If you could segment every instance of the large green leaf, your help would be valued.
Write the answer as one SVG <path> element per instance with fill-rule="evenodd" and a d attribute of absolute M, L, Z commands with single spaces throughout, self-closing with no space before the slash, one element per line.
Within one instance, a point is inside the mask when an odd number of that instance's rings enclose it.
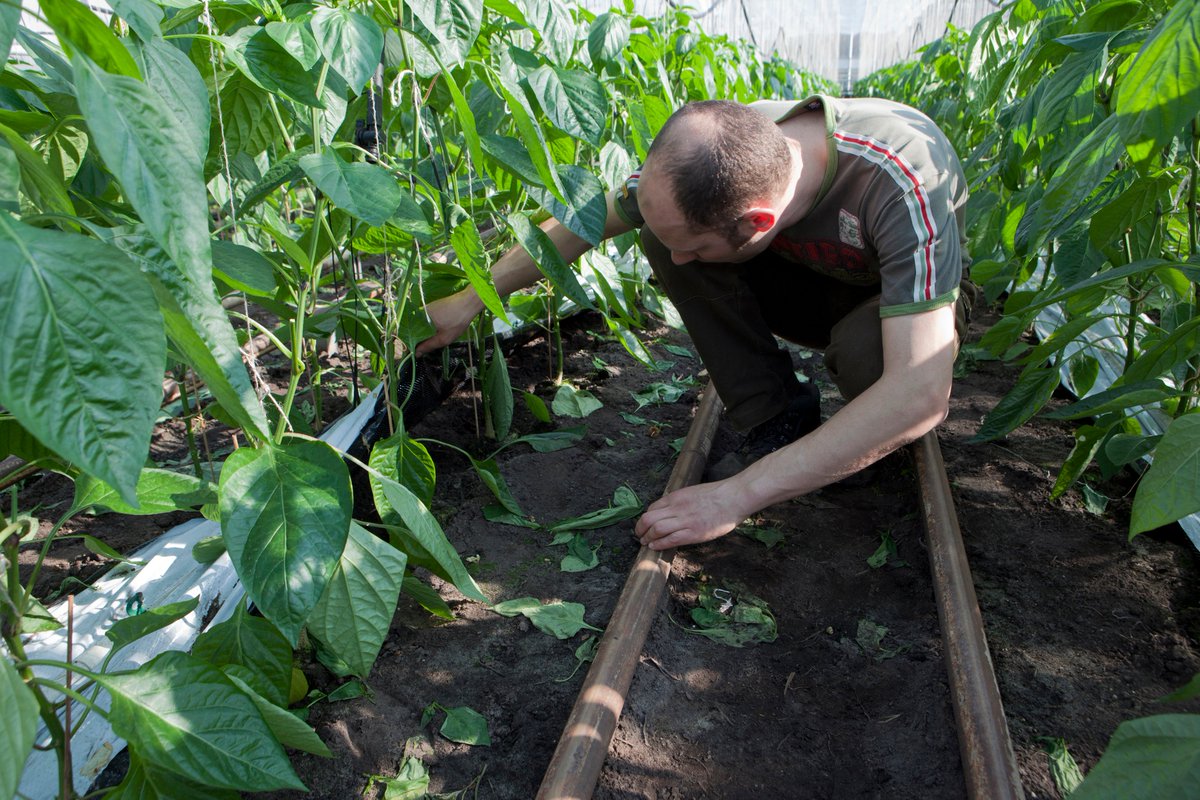
<path fill-rule="evenodd" d="M 5 216 L 0 217 L 0 335 L 7 344 L 0 351 L 0 402 L 41 442 L 83 470 L 115 487 L 125 501 L 134 503 L 137 478 L 148 453 L 150 436 L 161 399 L 160 385 L 166 349 L 161 318 L 146 280 L 119 250 L 83 236 L 22 225 Z"/>
<path fill-rule="evenodd" d="M 457 65 L 462 64 L 481 30 L 483 14 L 483 0 L 410 0 L 405 4 L 438 46 L 438 56 L 443 63 Z"/>
<path fill-rule="evenodd" d="M 253 676 L 247 680 L 259 694 L 277 704 L 287 704 L 291 681 L 292 667 L 292 648 L 281 632 L 267 620 L 248 613 L 244 602 L 240 602 L 234 614 L 227 620 L 200 634 L 191 651 L 193 655 L 216 667 L 235 665 L 246 668 Z"/>
<path fill-rule="evenodd" d="M 526 215 L 518 212 L 508 216 L 507 220 L 521 246 L 528 252 L 538 268 L 553 284 L 557 290 L 582 307 L 592 309 L 594 306 L 581 285 L 575 272 L 563 258 L 547 234 L 531 222 Z"/>
<path fill-rule="evenodd" d="M 527 81 L 535 96 L 551 123 L 564 132 L 600 147 L 610 112 L 607 95 L 603 86 L 592 73 L 579 70 L 570 70 L 544 65 L 528 76 Z"/>
<path fill-rule="evenodd" d="M 411 438 L 404 430 L 398 430 L 394 435 L 375 444 L 372 449 L 369 463 L 371 468 L 387 478 L 406 487 L 424 503 L 428 505 L 432 503 L 436 480 L 435 464 L 426 447 L 420 442 Z M 388 505 L 382 493 L 382 485 L 373 473 L 369 476 L 374 499 L 378 503 L 382 500 L 382 508 Z"/>
<path fill-rule="evenodd" d="M 32 749 L 38 727 L 38 708 L 37 701 L 7 657 L 0 659 L 0 707 L 6 708 L 4 724 L 0 728 L 0 796 L 11 797 L 15 795 L 26 760 Z"/>
<path fill-rule="evenodd" d="M 112 487 L 95 478 L 83 476 L 76 480 L 74 506 L 78 511 L 85 508 L 104 509 L 124 514 L 149 515 L 188 509 L 217 501 L 216 485 L 195 476 L 156 468 L 143 468 L 137 480 L 136 491 L 138 507 L 124 502 Z"/>
<path fill-rule="evenodd" d="M 473 220 L 467 218 L 453 229 L 450 239 L 451 245 L 471 285 L 475 290 L 486 309 L 499 319 L 507 321 L 505 309 L 492 281 L 491 273 L 487 259 L 487 253 L 478 230 Z"/>
<path fill-rule="evenodd" d="M 1144 165 L 1200 111 L 1200 2 L 1196 0 L 1180 0 L 1156 27 L 1128 70 L 1119 81 L 1115 105 L 1121 135 L 1132 158 L 1140 165 Z"/>
<path fill-rule="evenodd" d="M 151 764 L 169 764 L 172 771 L 203 784 L 244 791 L 305 788 L 252 701 L 216 668 L 180 651 L 167 651 L 135 671 L 101 676 L 98 681 L 113 696 L 109 719 L 116 734 L 128 741 L 132 750 Z"/>
<path fill-rule="evenodd" d="M 335 8 L 320 5 L 312 15 L 311 24 L 318 46 L 332 68 L 342 77 L 353 92 L 358 94 L 380 64 L 384 41 L 383 32 L 373 19 L 342 6 Z"/>
<path fill-rule="evenodd" d="M 84 3 L 74 0 L 44 0 L 38 5 L 69 56 L 72 50 L 83 54 L 107 72 L 134 78 L 141 77 L 138 68 L 130 53 L 107 25 Z"/>
<path fill-rule="evenodd" d="M 562 601 L 543 604 L 534 597 L 523 597 L 493 605 L 492 610 L 504 616 L 512 617 L 519 614 L 525 616 L 538 629 L 559 639 L 568 639 L 584 628 L 595 631 L 602 630 L 588 624 L 584 620 L 585 608 L 582 604 Z"/>
<path fill-rule="evenodd" d="M 1132 507 L 1130 533 L 1134 535 L 1175 521 L 1200 510 L 1200 414 L 1193 413 L 1175 419 L 1167 428 L 1155 451 L 1153 463 L 1139 483 Z"/>
<path fill-rule="evenodd" d="M 7 63 L 9 53 L 18 27 L 21 14 L 21 4 L 0 4 L 0 61 Z"/>
<path fill-rule="evenodd" d="M 156 764 L 148 763 L 135 752 L 129 754 L 129 766 L 121 783 L 105 796 L 105 800 L 240 800 L 241 795 L 234 790 L 205 786 L 187 779 Z"/>
<path fill-rule="evenodd" d="M 1084 781 L 1071 795 L 1071 800 L 1159 800 L 1192 798 L 1200 781 L 1200 714 L 1167 714 L 1136 719 L 1122 723 L 1113 735 L 1101 759 L 1090 771 Z"/>
<path fill-rule="evenodd" d="M 1082 399 L 1065 407 L 1043 415 L 1048 418 L 1057 419 L 1076 419 L 1093 416 L 1137 406 L 1154 404 L 1177 394 L 1159 380 L 1148 380 L 1129 384 L 1122 383 Z"/>
<path fill-rule="evenodd" d="M 214 274 L 231 287 L 258 297 L 273 298 L 277 287 L 276 280 L 276 273 L 271 261 L 255 249 L 223 240 L 214 240 L 212 245 Z"/>
<path fill-rule="evenodd" d="M 561 202 L 566 202 L 565 191 L 554 165 L 553 159 L 548 149 L 545 136 L 540 126 L 537 122 L 520 86 L 513 84 L 505 76 L 497 76 L 496 89 L 504 99 L 517 129 L 543 185 Z"/>
<path fill-rule="evenodd" d="M 309 26 L 301 22 L 283 21 L 270 21 L 263 27 L 267 35 L 294 58 L 304 70 L 312 69 L 323 55 L 317 41 Z M 320 7 L 317 12 L 329 10 L 325 7 Z"/>
<path fill-rule="evenodd" d="M 106 637 L 113 642 L 113 653 L 147 635 L 168 626 L 190 614 L 197 608 L 199 600 L 196 596 L 188 599 L 146 610 L 142 613 L 116 620 L 105 633 Z"/>
<path fill-rule="evenodd" d="M 555 64 L 564 65 L 570 60 L 575 44 L 580 38 L 570 11 L 561 0 L 524 0 L 524 15 L 527 25 L 538 34 L 544 51 Z"/>
<path fill-rule="evenodd" d="M 316 94 L 319 77 L 319 65 L 305 70 L 299 60 L 272 38 L 265 28 L 248 25 L 225 37 L 219 37 L 227 60 L 253 82 L 270 93 L 277 94 L 309 107 L 321 107 L 322 103 Z"/>
<path fill-rule="evenodd" d="M 0 461 L 11 455 L 31 463 L 44 460 L 57 460 L 56 454 L 40 442 L 13 417 L 0 414 Z"/>
<path fill-rule="evenodd" d="M 143 42 L 161 41 L 162 32 L 160 25 L 164 15 L 162 8 L 149 0 L 109 0 L 108 4 L 121 19 L 125 21 Z"/>
<path fill-rule="evenodd" d="M 482 169 L 484 162 L 480 139 L 476 126 L 474 114 L 466 98 L 449 70 L 442 66 L 441 72 L 444 83 L 451 96 L 462 134 L 473 162 L 477 169 Z"/>
<path fill-rule="evenodd" d="M 575 235 L 595 246 L 602 240 L 607 221 L 607 203 L 602 185 L 597 177 L 586 169 L 572 164 L 559 166 L 557 170 L 562 180 L 570 205 L 564 205 L 549 192 L 537 187 L 527 187 L 528 192 Z"/>
<path fill-rule="evenodd" d="M 630 36 L 630 24 L 628 19 L 619 13 L 605 12 L 596 17 L 589 27 L 588 36 L 588 51 L 593 63 L 601 65 L 617 59 L 628 43 Z"/>
<path fill-rule="evenodd" d="M 355 217 L 375 226 L 381 226 L 388 221 L 404 200 L 404 192 L 389 172 L 379 165 L 362 162 L 346 162 L 329 149 L 319 153 L 309 154 L 299 159 L 299 165 L 316 186 L 337 206 Z"/>
<path fill-rule="evenodd" d="M 108 231 L 113 243 L 136 261 L 148 276 L 163 317 L 167 334 L 173 346 L 202 378 L 223 409 L 235 419 L 247 432 L 260 439 L 265 439 L 268 423 L 243 362 L 236 336 L 228 316 L 215 295 L 209 266 L 202 276 L 191 275 L 182 270 L 159 246 L 140 229 L 124 230 L 112 229 Z"/>
<path fill-rule="evenodd" d="M 160 99 L 160 111 L 171 115 L 178 130 L 192 141 L 195 158 L 205 158 L 209 148 L 210 115 L 208 90 L 200 73 L 184 53 L 161 39 L 156 39 L 135 47 L 134 52 L 142 71 L 145 82 Z"/>
<path fill-rule="evenodd" d="M 379 483 L 379 489 L 388 505 L 387 509 L 380 508 L 381 516 L 388 512 L 393 512 L 398 515 L 404 526 L 406 535 L 416 541 L 427 554 L 433 558 L 449 579 L 466 597 L 487 603 L 487 599 L 465 567 L 458 554 L 448 540 L 440 525 L 422 501 L 406 487 L 388 478 L 373 476 Z"/>
<path fill-rule="evenodd" d="M 352 523 L 344 552 L 325 592 L 308 622 L 308 631 L 349 665 L 355 674 L 364 678 L 368 675 L 389 630 L 400 592 L 407 560 L 405 554 L 357 524 Z"/>
<path fill-rule="evenodd" d="M 352 502 L 348 469 L 335 450 L 321 442 L 303 441 L 281 445 L 239 449 L 226 462 L 221 475 L 221 527 L 226 546 L 253 602 L 283 633 L 294 646 L 301 629 L 320 598 L 344 548 L 349 528 Z"/>
<path fill-rule="evenodd" d="M 988 441 L 1002 437 L 1028 420 L 1042 408 L 1059 385 L 1060 379 L 1058 370 L 1052 366 L 1041 369 L 1033 370 L 1021 376 L 1016 385 L 989 413 L 978 431 L 971 441 L 976 442 Z"/>
<path fill-rule="evenodd" d="M 328 748 L 312 728 L 293 713 L 264 697 L 238 675 L 244 672 L 234 667 L 223 670 L 229 680 L 251 699 L 274 736 L 284 746 L 327 758 L 333 757 Z"/>
<path fill-rule="evenodd" d="M 511 429 L 514 407 L 512 386 L 507 364 L 498 341 L 496 341 L 484 377 L 484 388 L 488 398 L 490 415 L 496 439 L 502 441 L 507 437 Z"/>

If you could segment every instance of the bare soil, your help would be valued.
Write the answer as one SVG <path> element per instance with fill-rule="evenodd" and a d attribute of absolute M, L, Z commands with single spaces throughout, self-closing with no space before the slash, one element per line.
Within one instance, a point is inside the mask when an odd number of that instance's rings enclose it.
<path fill-rule="evenodd" d="M 751 523 L 757 532 L 780 539 L 771 547 L 742 532 L 678 552 L 667 597 L 649 637 L 595 797 L 607 800 L 686 798 L 962 798 L 965 792 L 910 455 L 903 450 L 882 461 L 869 480 L 837 485 L 764 511 Z M 997 362 L 979 362 L 957 381 L 951 411 L 939 434 L 1025 791 L 1030 798 L 1056 798 L 1042 737 L 1063 738 L 1084 771 L 1094 764 L 1120 721 L 1167 710 L 1200 711 L 1200 701 L 1166 709 L 1156 701 L 1200 671 L 1200 570 L 1196 551 L 1175 527 L 1127 540 L 1133 475 L 1088 479 L 1111 500 L 1103 517 L 1089 513 L 1076 490 L 1051 503 L 1055 472 L 1074 442 L 1066 424 L 1037 419 L 998 443 L 970 443 L 983 417 L 1011 386 L 1015 373 Z M 431 578 L 457 614 L 453 622 L 441 622 L 404 597 L 363 698 L 313 705 L 308 719 L 334 754 L 333 761 L 297 753 L 292 761 L 316 798 L 360 798 L 371 775 L 394 776 L 406 754 L 422 757 L 431 777 L 430 790 L 498 800 L 533 798 L 584 676 L 573 654 L 591 631 L 561 642 L 517 618 L 504 618 Z M 596 317 L 584 314 L 563 323 L 567 378 L 605 403 L 585 420 L 587 436 L 571 449 L 545 454 L 514 446 L 498 456 L 499 467 L 522 508 L 544 524 L 607 506 L 618 486 L 627 485 L 646 503 L 661 495 L 673 462 L 672 443 L 686 435 L 699 390 L 692 388 L 675 403 L 638 407 L 633 395 L 653 382 L 700 374 L 699 362 L 668 352 L 663 344 L 690 346 L 686 335 L 663 326 L 645 336 L 655 356 L 674 365 L 653 373 L 630 358 Z M 411 431 L 426 438 L 439 470 L 434 512 L 493 603 L 523 596 L 583 603 L 589 624 L 605 626 L 637 550 L 630 521 L 585 534 L 598 550 L 600 565 L 586 572 L 560 572 L 564 546 L 551 546 L 549 533 L 489 523 L 481 510 L 493 500 L 462 455 L 431 440 L 449 442 L 481 455 L 493 449 L 476 436 L 477 394 L 468 383 Z M 690 632 L 690 613 L 704 584 L 750 593 L 767 602 L 779 627 L 775 641 L 735 649 Z M 458 745 L 436 734 L 442 717 L 422 728 L 422 711 L 434 702 L 446 707 L 469 706 L 487 717 L 491 746 Z M 505 346 L 514 386 L 551 400 L 545 339 L 524 337 Z M 97 517 L 80 523 L 121 550 L 183 519 Z M 104 560 L 70 548 L 56 551 L 40 587 L 51 595 L 70 577 L 89 578 Z M 820 368 L 820 355 L 794 350 L 796 367 L 818 380 L 828 418 L 842 402 Z M 55 504 L 56 478 L 26 480 L 20 503 Z M 339 681 L 313 660 L 304 666 L 313 687 L 332 692 Z M 737 446 L 740 437 L 722 422 L 711 461 Z M 886 534 L 896 544 L 896 556 L 877 568 L 867 564 Z M 516 433 L 543 429 L 518 400 Z M 985 312 L 973 323 L 972 339 L 996 319 Z M 649 420 L 636 425 L 620 411 Z M 384 797 L 379 784 L 364 796 Z"/>

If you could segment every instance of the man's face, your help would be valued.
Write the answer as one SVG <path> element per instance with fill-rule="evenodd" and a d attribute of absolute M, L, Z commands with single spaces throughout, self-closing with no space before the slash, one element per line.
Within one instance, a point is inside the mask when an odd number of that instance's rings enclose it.
<path fill-rule="evenodd" d="M 662 244 L 670 250 L 672 261 L 680 265 L 696 261 L 708 263 L 741 263 L 762 252 L 771 240 L 756 232 L 752 226 L 744 224 L 725 230 L 696 231 L 687 221 L 676 205 L 665 181 L 655 180 L 653 172 L 643 171 L 638 189 L 639 207 L 646 225 Z"/>

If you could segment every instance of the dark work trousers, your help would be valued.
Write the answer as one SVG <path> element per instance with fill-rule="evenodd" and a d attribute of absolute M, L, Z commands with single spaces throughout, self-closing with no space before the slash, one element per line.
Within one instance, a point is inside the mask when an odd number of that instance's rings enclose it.
<path fill-rule="evenodd" d="M 743 432 L 779 414 L 800 390 L 789 353 L 780 348 L 775 336 L 824 352 L 825 366 L 844 397 L 852 399 L 878 380 L 884 368 L 878 287 L 849 285 L 767 252 L 741 264 L 692 262 L 681 265 L 673 264 L 669 252 L 646 226 L 641 229 L 642 247 L 659 282 L 679 312 L 725 406 L 730 422 Z M 965 333 L 964 307 L 961 301 L 957 310 L 959 341 Z"/>

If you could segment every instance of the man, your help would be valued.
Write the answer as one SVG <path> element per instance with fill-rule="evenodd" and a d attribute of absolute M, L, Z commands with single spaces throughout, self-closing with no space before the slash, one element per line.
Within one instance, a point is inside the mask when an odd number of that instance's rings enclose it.
<path fill-rule="evenodd" d="M 955 355 L 965 324 L 966 298 L 959 295 L 967 259 L 962 238 L 966 186 L 958 160 L 943 133 L 919 111 L 883 100 L 815 97 L 799 103 L 704 101 L 677 110 L 659 133 L 640 172 L 610 196 L 605 238 L 640 226 L 643 247 L 656 276 L 679 311 L 735 427 L 749 432 L 743 450 L 752 463 L 731 477 L 678 490 L 652 504 L 635 525 L 638 539 L 655 550 L 716 539 L 761 509 L 841 480 L 934 428 L 946 416 Z M 795 379 L 789 355 L 779 348 L 775 335 L 824 351 L 826 366 L 848 404 L 821 425 L 816 389 Z M 427 308 L 439 332 L 417 348 L 423 353 L 455 340 L 483 306 L 469 288 Z M 526 253 L 518 247 L 497 261 L 492 276 L 501 295 L 534 283 L 541 275 Z M 545 229 L 568 262 L 581 256 L 590 246 L 553 221 Z"/>

